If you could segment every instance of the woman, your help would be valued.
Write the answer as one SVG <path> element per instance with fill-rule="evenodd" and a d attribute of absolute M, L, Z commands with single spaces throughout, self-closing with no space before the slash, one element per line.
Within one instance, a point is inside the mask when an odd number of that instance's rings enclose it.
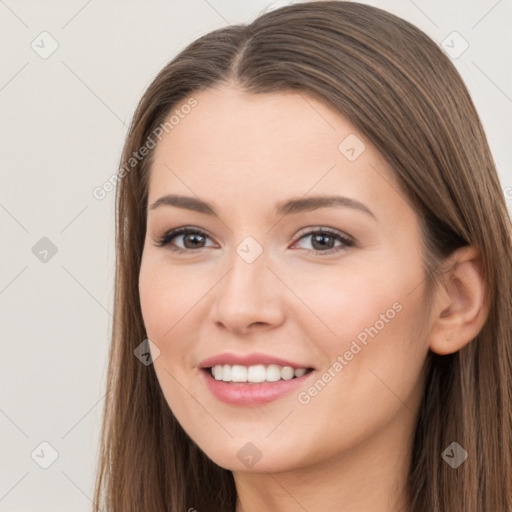
<path fill-rule="evenodd" d="M 411 24 L 375 7 L 349 2 L 311 2 L 292 5 L 264 14 L 249 25 L 230 26 L 205 35 L 188 46 L 163 69 L 146 91 L 135 113 L 122 156 L 117 189 L 117 262 L 115 308 L 109 380 L 94 509 L 118 511 L 306 511 L 328 510 L 505 512 L 512 510 L 512 472 L 511 227 L 502 190 L 482 126 L 466 88 L 453 65 L 432 40 Z"/>

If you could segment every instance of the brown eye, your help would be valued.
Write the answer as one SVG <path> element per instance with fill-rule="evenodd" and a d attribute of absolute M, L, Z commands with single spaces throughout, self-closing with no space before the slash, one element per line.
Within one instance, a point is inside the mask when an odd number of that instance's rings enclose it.
<path fill-rule="evenodd" d="M 345 250 L 349 247 L 353 246 L 354 242 L 346 237 L 343 236 L 339 233 L 324 229 L 320 229 L 315 231 L 311 231 L 301 236 L 299 240 L 310 238 L 311 240 L 312 249 L 305 249 L 309 252 L 312 252 L 316 254 L 329 254 Z M 340 244 L 335 245 L 337 241 Z"/>
<path fill-rule="evenodd" d="M 155 241 L 157 246 L 160 247 L 168 246 L 171 250 L 179 252 L 184 252 L 188 250 L 200 249 L 206 247 L 205 242 L 209 237 L 203 232 L 197 229 L 185 228 L 178 228 L 167 233 L 162 237 Z M 181 238 L 183 246 L 179 246 L 177 247 L 173 246 L 175 240 Z"/>
<path fill-rule="evenodd" d="M 204 236 L 198 233 L 190 233 L 182 235 L 183 237 L 184 244 L 186 248 L 194 248 L 201 247 L 203 243 L 204 245 L 205 240 Z"/>

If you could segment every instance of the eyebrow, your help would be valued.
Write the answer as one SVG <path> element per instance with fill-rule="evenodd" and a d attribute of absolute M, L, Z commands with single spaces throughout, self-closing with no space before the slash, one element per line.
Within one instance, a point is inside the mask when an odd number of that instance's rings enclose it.
<path fill-rule="evenodd" d="M 275 213 L 282 216 L 310 211 L 327 207 L 345 207 L 355 209 L 365 213 L 376 219 L 376 217 L 370 209 L 362 203 L 354 199 L 341 196 L 325 196 L 312 196 L 305 198 L 293 198 L 278 202 L 275 206 Z M 200 213 L 214 216 L 218 216 L 215 207 L 210 203 L 195 197 L 171 194 L 160 197 L 148 208 L 148 212 L 157 208 L 163 205 L 181 208 Z"/>

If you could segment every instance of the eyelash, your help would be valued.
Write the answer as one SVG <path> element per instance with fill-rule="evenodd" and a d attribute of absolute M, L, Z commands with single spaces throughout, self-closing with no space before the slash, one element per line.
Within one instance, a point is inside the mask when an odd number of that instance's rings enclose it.
<path fill-rule="evenodd" d="M 335 238 L 344 245 L 335 247 L 322 251 L 311 249 L 303 249 L 306 251 L 315 255 L 327 255 L 347 250 L 347 248 L 354 246 L 354 242 L 348 238 L 343 236 L 337 232 L 323 228 L 310 231 L 300 236 L 297 241 L 315 234 L 320 234 L 329 235 Z M 207 238 L 209 238 L 206 233 L 199 229 L 194 229 L 186 227 L 181 227 L 166 233 L 160 238 L 154 240 L 157 247 L 164 247 L 168 245 L 170 250 L 177 253 L 184 253 L 205 248 L 204 246 L 197 249 L 185 249 L 173 247 L 169 245 L 172 240 L 182 234 L 197 234 Z"/>

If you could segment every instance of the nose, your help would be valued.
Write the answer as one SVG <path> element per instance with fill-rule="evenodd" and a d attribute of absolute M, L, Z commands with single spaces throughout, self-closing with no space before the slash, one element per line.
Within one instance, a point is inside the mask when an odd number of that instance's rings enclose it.
<path fill-rule="evenodd" d="M 274 269 L 268 269 L 273 266 L 265 251 L 254 261 L 248 262 L 235 251 L 230 261 L 231 265 L 230 270 L 216 287 L 217 291 L 213 306 L 212 316 L 216 325 L 238 335 L 245 334 L 259 330 L 268 330 L 279 326 L 284 320 L 284 309 L 283 296 L 285 289 L 277 277 Z"/>

